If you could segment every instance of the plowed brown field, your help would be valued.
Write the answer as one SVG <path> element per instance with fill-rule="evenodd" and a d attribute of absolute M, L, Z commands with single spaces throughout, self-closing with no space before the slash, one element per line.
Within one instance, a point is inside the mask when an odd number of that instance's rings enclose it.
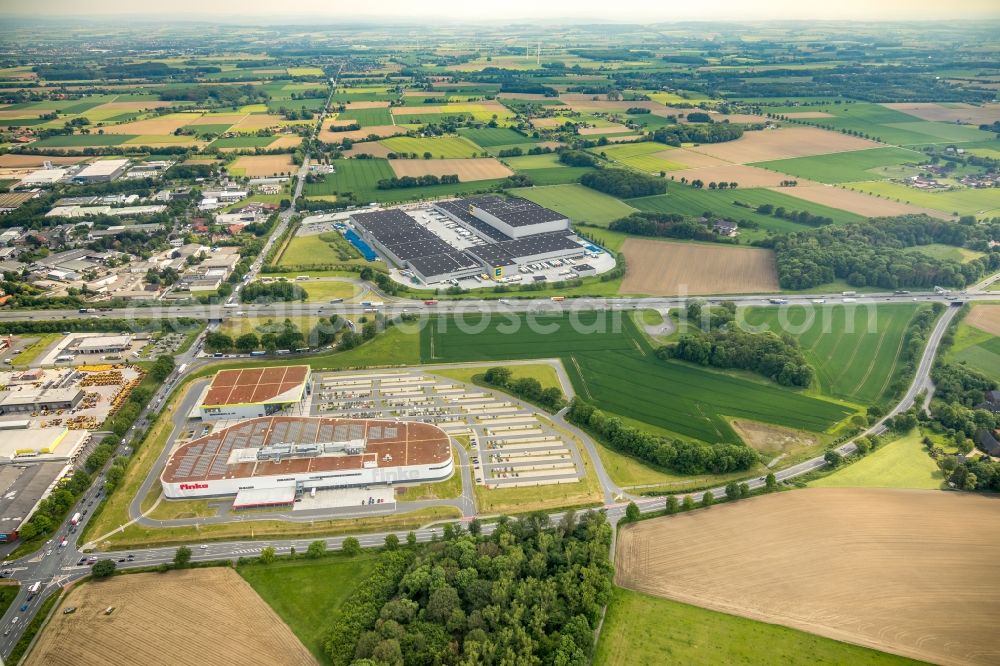
<path fill-rule="evenodd" d="M 274 612 L 236 572 L 228 567 L 119 576 L 103 581 L 84 584 L 72 589 L 61 603 L 25 663 L 30 666 L 209 666 L 233 664 L 271 666 L 275 664 L 315 666 L 315 659 Z M 60 609 L 75 605 L 76 612 L 65 616 Z M 105 616 L 105 609 L 113 606 L 115 611 Z"/>
<path fill-rule="evenodd" d="M 1000 637 L 994 624 L 1000 615 L 1000 499 L 979 495 L 920 490 L 813 488 L 764 496 L 628 526 L 620 533 L 615 580 L 624 587 L 940 664 L 1000 664 Z"/>
<path fill-rule="evenodd" d="M 460 181 L 464 182 L 508 177 L 514 173 L 509 168 L 493 158 L 482 158 L 480 159 L 443 159 L 421 160 L 417 159 L 391 160 L 390 165 L 397 177 L 411 176 L 416 177 L 427 175 L 441 176 L 446 175 L 458 175 Z"/>
<path fill-rule="evenodd" d="M 779 290 L 773 253 L 767 249 L 741 248 L 718 245 L 704 245 L 629 238 L 623 244 L 622 251 L 626 259 L 626 274 L 619 292 L 625 294 L 646 294 L 656 296 L 756 293 L 774 292 Z"/>

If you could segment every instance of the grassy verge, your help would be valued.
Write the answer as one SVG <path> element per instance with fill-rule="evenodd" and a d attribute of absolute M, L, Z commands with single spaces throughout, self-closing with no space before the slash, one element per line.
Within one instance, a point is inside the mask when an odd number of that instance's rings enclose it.
<path fill-rule="evenodd" d="M 40 354 L 52 344 L 64 336 L 60 333 L 49 333 L 43 335 L 25 349 L 13 359 L 13 366 L 24 366 L 29 364 L 35 360 Z"/>
<path fill-rule="evenodd" d="M 396 486 L 396 499 L 405 502 L 421 500 L 442 499 L 451 499 L 459 497 L 462 492 L 462 474 L 469 473 L 456 464 L 455 471 L 450 478 L 440 482 L 426 483 L 410 486 Z M 458 462 L 458 454 L 453 450 L 456 446 L 452 445 L 454 459 Z"/>
<path fill-rule="evenodd" d="M 13 602 L 17 595 L 20 589 L 19 585 L 12 581 L 8 583 L 0 586 L 0 616 L 6 613 L 7 610 Z"/>
<path fill-rule="evenodd" d="M 171 501 L 163 500 L 151 511 L 145 514 L 149 518 L 159 520 L 168 520 L 215 516 L 217 511 L 210 505 L 210 500 L 181 500 Z M 219 500 L 212 500 L 211 503 L 218 503 Z"/>
<path fill-rule="evenodd" d="M 612 600 L 608 607 L 593 663 L 599 666 L 652 666 L 667 663 L 713 666 L 717 664 L 739 664 L 746 666 L 829 664 L 851 664 L 855 666 L 885 666 L 923 663 L 902 657 L 826 638 L 784 627 L 708 610 L 615 587 Z"/>
<path fill-rule="evenodd" d="M 412 512 L 353 519 L 315 521 L 307 524 L 273 520 L 259 520 L 207 525 L 160 528 L 152 528 L 134 524 L 110 536 L 98 545 L 98 550 L 157 547 L 225 540 L 275 538 L 289 538 L 331 536 L 369 532 L 415 529 L 432 522 L 460 517 L 460 512 L 455 507 L 432 507 Z"/>
<path fill-rule="evenodd" d="M 823 477 L 808 483 L 814 487 L 893 488 L 940 489 L 944 482 L 944 475 L 922 445 L 922 431 L 915 429 L 900 438 L 881 446 L 871 453 Z"/>
<path fill-rule="evenodd" d="M 278 561 L 269 565 L 253 564 L 237 567 L 237 571 L 288 625 L 292 631 L 323 665 L 330 662 L 323 649 L 323 641 L 329 629 L 328 619 L 369 573 L 377 556 L 373 553 L 366 553 L 352 558 L 336 555 L 314 560 L 295 559 Z"/>

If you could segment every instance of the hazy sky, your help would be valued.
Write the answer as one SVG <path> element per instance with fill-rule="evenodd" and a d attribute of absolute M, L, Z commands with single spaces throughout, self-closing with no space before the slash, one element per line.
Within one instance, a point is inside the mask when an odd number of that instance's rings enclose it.
<path fill-rule="evenodd" d="M 236 20 L 279 13 L 284 21 L 309 16 L 319 18 L 374 17 L 405 20 L 434 16 L 451 17 L 457 20 L 476 20 L 494 17 L 509 20 L 539 18 L 623 20 L 766 19 L 816 18 L 823 19 L 885 19 L 906 20 L 1000 18 L 1000 0 L 712 0 L 638 0 L 617 3 L 606 0 L 498 0 L 491 2 L 468 0 L 378 0 L 365 2 L 338 0 L 294 0 L 284 3 L 256 0 L 174 0 L 162 4 L 140 0 L 0 0 L 0 13 L 45 16 L 108 15 L 135 16 L 166 12 L 178 19 L 204 18 Z"/>

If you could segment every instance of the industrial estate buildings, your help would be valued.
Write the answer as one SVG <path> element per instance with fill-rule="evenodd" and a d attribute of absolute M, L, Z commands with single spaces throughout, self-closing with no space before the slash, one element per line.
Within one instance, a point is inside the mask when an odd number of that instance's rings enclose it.
<path fill-rule="evenodd" d="M 433 203 L 423 221 L 401 209 L 353 213 L 350 219 L 365 241 L 373 246 L 394 264 L 429 284 L 484 274 L 496 280 L 512 274 L 516 276 L 521 267 L 536 262 L 571 260 L 588 254 L 590 244 L 573 235 L 568 217 L 524 199 L 491 195 Z M 458 236 L 449 241 L 431 229 L 431 215 L 437 221 L 444 221 L 460 230 Z"/>
<path fill-rule="evenodd" d="M 171 499 L 180 499 L 235 495 L 234 508 L 291 505 L 298 494 L 315 489 L 355 488 L 368 485 L 444 480 L 454 471 L 449 436 L 435 425 L 417 422 L 284 416 L 273 416 L 243 421 L 181 445 L 173 452 L 161 476 L 164 495 Z"/>
<path fill-rule="evenodd" d="M 309 366 L 301 365 L 283 367 L 224 370 L 217 373 L 200 398 L 197 409 L 199 416 L 204 420 L 218 421 L 243 419 L 268 416 L 284 410 L 292 409 L 301 404 L 308 391 L 310 372 Z"/>

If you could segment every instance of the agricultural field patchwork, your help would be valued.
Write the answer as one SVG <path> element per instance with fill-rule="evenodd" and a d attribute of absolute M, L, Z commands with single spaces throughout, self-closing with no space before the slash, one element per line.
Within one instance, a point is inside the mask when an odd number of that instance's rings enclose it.
<path fill-rule="evenodd" d="M 632 590 L 850 642 L 934 663 L 989 665 L 1000 659 L 1000 650 L 989 624 L 1000 608 L 994 587 L 981 585 L 984 576 L 1000 572 L 1000 505 L 990 497 L 930 490 L 811 488 L 767 495 L 717 507 L 645 521 L 626 527 L 619 535 L 615 582 Z"/>
<path fill-rule="evenodd" d="M 757 163 L 754 165 L 793 176 L 831 184 L 864 180 L 882 175 L 874 172 L 878 168 L 902 165 L 916 165 L 926 162 L 926 156 L 919 152 L 900 148 L 878 148 L 867 150 L 839 153 L 817 157 L 807 157 Z M 917 169 L 913 168 L 912 173 L 918 173 Z"/>
<path fill-rule="evenodd" d="M 456 319 L 438 318 L 420 333 L 421 361 L 428 363 L 561 357 L 578 394 L 602 409 L 684 436 L 709 442 L 738 441 L 723 415 L 740 417 L 817 432 L 826 431 L 853 411 L 837 404 L 790 391 L 768 382 L 749 380 L 679 362 L 659 361 L 630 318 L 617 313 L 581 313 L 574 315 L 520 317 L 514 316 L 484 321 L 473 315 L 465 317 L 466 325 L 460 328 Z"/>
<path fill-rule="evenodd" d="M 797 340 L 811 366 L 815 369 L 817 386 L 823 393 L 861 405 L 886 404 L 895 393 L 892 389 L 898 374 L 906 328 L 921 305 L 910 303 L 869 305 L 837 304 L 833 305 L 772 308 L 747 308 L 738 312 L 751 330 L 766 330 L 779 334 L 788 333 Z"/>
<path fill-rule="evenodd" d="M 465 138 L 456 136 L 432 137 L 425 138 L 415 137 L 399 137 L 386 138 L 381 142 L 396 153 L 413 153 L 422 158 L 428 152 L 432 158 L 469 158 L 476 157 L 481 152 L 481 148 Z"/>

